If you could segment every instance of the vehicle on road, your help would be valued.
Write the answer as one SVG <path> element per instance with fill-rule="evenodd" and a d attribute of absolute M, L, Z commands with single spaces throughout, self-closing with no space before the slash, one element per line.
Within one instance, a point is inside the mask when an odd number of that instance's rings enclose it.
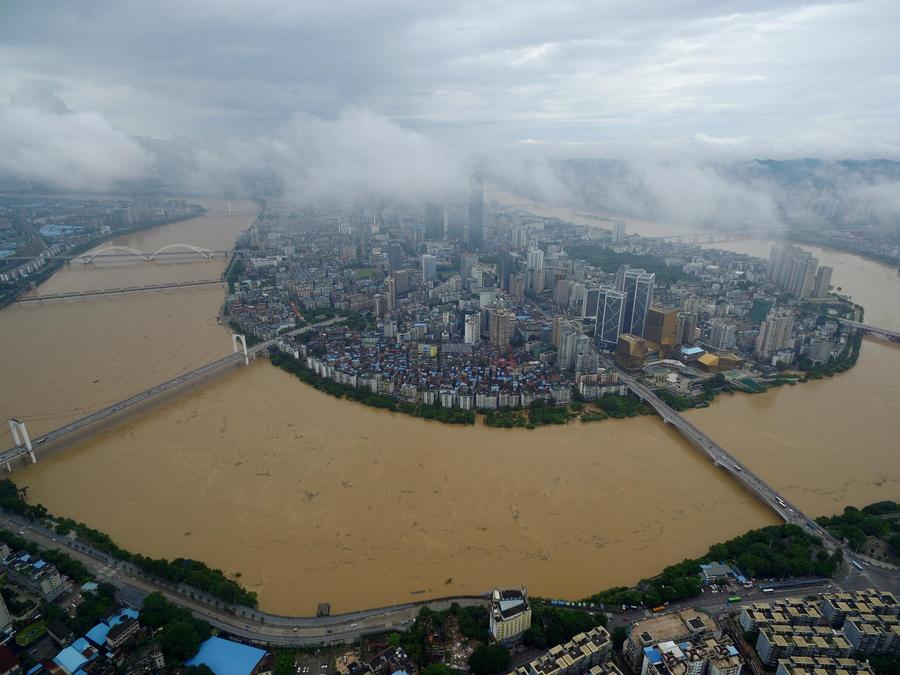
<path fill-rule="evenodd" d="M 741 596 L 740 596 L 734 595 L 736 596 L 731 596 L 726 599 L 730 603 L 735 603 L 740 601 L 741 600 Z"/>

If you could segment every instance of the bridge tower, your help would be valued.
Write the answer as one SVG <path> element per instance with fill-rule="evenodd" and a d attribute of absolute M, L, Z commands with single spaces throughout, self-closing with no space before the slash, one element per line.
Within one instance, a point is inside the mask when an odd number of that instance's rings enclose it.
<path fill-rule="evenodd" d="M 245 364 L 249 366 L 249 357 L 247 349 L 246 337 L 242 334 L 232 333 L 233 353 L 238 353 L 242 351 L 245 359 Z"/>
<path fill-rule="evenodd" d="M 36 463 L 36 458 L 28 432 L 24 422 L 15 418 L 9 418 L 9 424 L 16 447 L 21 447 L 24 443 L 24 447 L 28 450 L 32 463 Z"/>

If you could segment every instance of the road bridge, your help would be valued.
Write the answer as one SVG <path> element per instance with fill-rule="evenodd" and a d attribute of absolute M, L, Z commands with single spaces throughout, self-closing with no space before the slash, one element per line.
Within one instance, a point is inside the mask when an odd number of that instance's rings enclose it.
<path fill-rule="evenodd" d="M 900 342 L 900 332 L 888 329 L 878 327 L 846 319 L 840 319 L 841 322 L 851 327 L 859 329 L 870 335 L 896 342 Z"/>
<path fill-rule="evenodd" d="M 713 461 L 714 465 L 725 469 L 738 482 L 785 521 L 799 526 L 809 533 L 820 538 L 832 549 L 843 547 L 842 543 L 837 540 L 826 530 L 716 442 L 663 401 L 651 388 L 619 370 L 619 377 L 632 393 L 654 409 L 666 423 L 671 425 L 696 447 L 702 451 Z"/>
<path fill-rule="evenodd" d="M 77 260 L 89 265 L 96 260 L 105 260 L 134 259 L 148 262 L 173 259 L 178 258 L 183 259 L 187 256 L 196 256 L 202 259 L 223 258 L 230 256 L 231 251 L 219 250 L 212 250 L 190 244 L 169 244 L 156 251 L 150 252 L 140 251 L 131 247 L 115 245 L 91 252 L 74 253 L 70 254 L 26 256 L 9 256 L 2 260 L 7 261 L 24 262 L 39 259 L 69 262 Z"/>
<path fill-rule="evenodd" d="M 33 296 L 20 297 L 15 301 L 19 304 L 39 303 L 43 301 L 73 299 L 120 294 L 132 293 L 213 285 L 222 285 L 227 282 L 220 280 L 204 280 L 177 282 L 130 287 L 107 289 L 100 289 Z"/>
<path fill-rule="evenodd" d="M 234 349 L 233 353 L 142 391 L 134 395 L 88 414 L 50 432 L 21 444 L 19 437 L 13 432 L 16 446 L 0 453 L 0 465 L 6 465 L 7 470 L 12 470 L 12 461 L 27 456 L 37 461 L 32 453 L 36 453 L 47 444 L 64 439 L 89 426 L 163 394 L 199 378 L 219 371 L 230 365 L 235 365 L 243 361 L 248 364 L 251 359 L 255 359 L 258 354 L 267 350 L 283 337 L 295 335 L 344 320 L 343 316 L 331 319 L 283 333 L 277 337 L 257 344 L 248 348 L 244 336 L 234 334 L 232 340 Z M 23 439 L 27 437 L 27 432 L 20 426 L 16 426 L 23 431 Z M 20 420 L 10 420 L 18 425 L 23 425 Z"/>

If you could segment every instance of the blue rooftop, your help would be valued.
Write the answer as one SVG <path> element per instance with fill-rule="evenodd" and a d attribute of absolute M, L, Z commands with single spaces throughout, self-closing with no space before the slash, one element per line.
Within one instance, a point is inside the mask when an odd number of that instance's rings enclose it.
<path fill-rule="evenodd" d="M 196 656 L 186 662 L 187 666 L 207 665 L 216 675 L 249 675 L 267 653 L 263 650 L 248 646 L 217 637 L 213 637 L 203 642 Z"/>
<path fill-rule="evenodd" d="M 89 657 L 84 656 L 84 652 L 91 649 L 91 645 L 83 638 L 80 639 L 68 647 L 59 652 L 53 661 L 70 673 L 73 673 L 96 657 L 96 652 Z"/>
<path fill-rule="evenodd" d="M 96 625 L 85 634 L 85 637 L 96 645 L 101 646 L 105 643 L 108 634 L 110 630 L 110 626 L 102 622 Z"/>

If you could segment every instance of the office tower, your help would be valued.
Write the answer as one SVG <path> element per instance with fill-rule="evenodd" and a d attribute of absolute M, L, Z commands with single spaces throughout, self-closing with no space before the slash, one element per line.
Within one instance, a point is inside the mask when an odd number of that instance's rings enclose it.
<path fill-rule="evenodd" d="M 567 279 L 565 278 L 557 280 L 554 291 L 554 302 L 558 305 L 567 306 L 569 302 L 569 297 L 571 282 Z"/>
<path fill-rule="evenodd" d="M 623 331 L 635 335 L 642 336 L 645 328 L 646 318 L 652 302 L 655 283 L 655 274 L 646 272 L 643 268 L 625 270 L 623 277 L 623 288 L 626 298 Z"/>
<path fill-rule="evenodd" d="M 421 258 L 421 266 L 423 282 L 426 283 L 437 279 L 437 259 L 435 256 L 427 254 L 423 254 Z"/>
<path fill-rule="evenodd" d="M 710 324 L 710 335 L 708 345 L 713 349 L 717 351 L 724 351 L 734 348 L 735 344 L 735 325 L 732 323 L 720 318 L 713 318 Z"/>
<path fill-rule="evenodd" d="M 442 240 L 444 235 L 444 210 L 441 205 L 433 202 L 428 202 L 425 206 L 425 239 L 435 241 Z"/>
<path fill-rule="evenodd" d="M 765 321 L 761 325 L 755 348 L 757 355 L 761 358 L 766 359 L 776 352 L 789 346 L 794 322 L 794 314 L 785 308 L 776 308 L 770 311 Z"/>
<path fill-rule="evenodd" d="M 556 365 L 559 370 L 570 370 L 575 364 L 577 340 L 578 335 L 573 322 L 565 322 L 560 329 L 559 342 Z"/>
<path fill-rule="evenodd" d="M 403 253 L 401 244 L 394 242 L 388 243 L 388 259 L 390 267 L 393 270 L 399 269 L 402 265 L 403 257 Z"/>
<path fill-rule="evenodd" d="M 648 350 L 647 341 L 642 337 L 627 333 L 623 333 L 619 338 L 615 351 L 614 358 L 622 367 L 628 370 L 634 370 L 640 368 L 643 364 L 648 354 Z"/>
<path fill-rule="evenodd" d="M 385 280 L 385 291 L 386 307 L 388 312 L 391 312 L 395 310 L 397 305 L 397 300 L 396 281 L 393 275 Z"/>
<path fill-rule="evenodd" d="M 671 309 L 664 309 L 656 307 L 651 307 L 648 312 L 643 336 L 647 339 L 660 345 L 671 346 L 678 342 L 677 329 L 677 310 Z"/>
<path fill-rule="evenodd" d="M 482 174 L 477 173 L 473 176 L 471 185 L 468 206 L 468 248 L 472 251 L 479 251 L 483 245 L 484 213 L 484 182 Z"/>
<path fill-rule="evenodd" d="M 587 288 L 585 292 L 585 299 L 582 308 L 582 318 L 593 319 L 597 318 L 600 301 L 601 289 L 599 288 Z"/>
<path fill-rule="evenodd" d="M 820 266 L 817 271 L 811 297 L 816 298 L 826 298 L 830 287 L 833 268 L 826 266 Z"/>
<path fill-rule="evenodd" d="M 510 277 L 509 288 L 510 295 L 517 300 L 521 302 L 524 298 L 526 282 L 525 276 L 522 274 L 515 274 Z"/>
<path fill-rule="evenodd" d="M 625 296 L 623 292 L 608 287 L 603 288 L 597 318 L 597 323 L 595 333 L 599 340 L 602 347 L 608 350 L 614 349 L 618 341 L 618 337 L 622 333 L 624 317 Z"/>
<path fill-rule="evenodd" d="M 481 315 L 479 313 L 465 315 L 464 326 L 464 340 L 465 344 L 476 344 L 480 342 L 481 328 Z"/>
<path fill-rule="evenodd" d="M 515 318 L 511 311 L 503 309 L 491 309 L 489 312 L 489 340 L 492 345 L 500 347 L 508 347 L 514 331 L 515 323 Z"/>
<path fill-rule="evenodd" d="M 408 270 L 399 270 L 392 273 L 392 275 L 395 281 L 395 290 L 397 295 L 403 295 L 409 292 L 411 285 L 411 272 Z"/>
<path fill-rule="evenodd" d="M 618 220 L 613 223 L 612 237 L 613 243 L 620 243 L 624 242 L 625 238 L 625 221 Z"/>

